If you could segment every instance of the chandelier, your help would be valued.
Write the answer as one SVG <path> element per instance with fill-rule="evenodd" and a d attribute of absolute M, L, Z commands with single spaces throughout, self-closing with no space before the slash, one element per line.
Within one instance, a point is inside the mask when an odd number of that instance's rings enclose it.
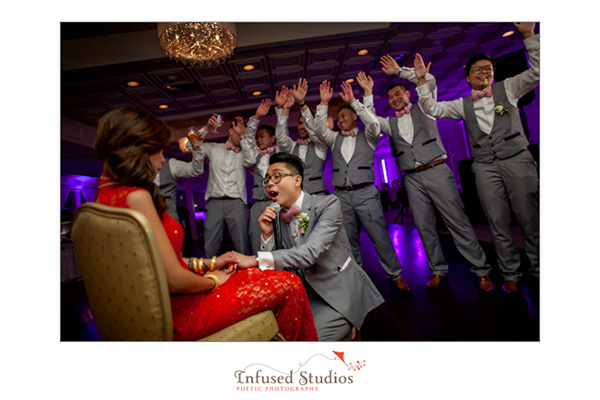
<path fill-rule="evenodd" d="M 184 64 L 204 66 L 210 66 L 218 64 L 224 61 L 232 55 L 234 50 L 237 45 L 237 37 L 234 23 L 202 22 L 194 23 L 157 23 L 160 46 L 171 59 Z"/>

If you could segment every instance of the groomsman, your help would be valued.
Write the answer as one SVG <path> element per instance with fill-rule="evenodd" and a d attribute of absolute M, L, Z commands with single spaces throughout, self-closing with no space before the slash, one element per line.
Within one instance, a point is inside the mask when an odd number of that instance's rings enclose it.
<path fill-rule="evenodd" d="M 405 174 L 404 183 L 412 213 L 427 256 L 432 275 L 426 286 L 432 288 L 438 287 L 445 280 L 448 273 L 448 265 L 443 255 L 437 231 L 435 210 L 437 209 L 447 226 L 459 251 L 472 265 L 471 271 L 478 277 L 480 289 L 489 293 L 494 287 L 489 275 L 491 268 L 468 219 L 452 173 L 446 162 L 447 155 L 438 132 L 436 120 L 424 113 L 419 105 L 410 104 L 410 92 L 402 83 L 393 83 L 386 89 L 389 106 L 396 111 L 395 116 L 387 118 L 377 117 L 383 132 L 391 137 L 392 154 L 400 161 L 400 167 Z M 412 69 L 399 66 L 393 58 L 386 54 L 381 61 L 385 73 L 417 83 L 417 79 Z M 364 91 L 363 103 L 375 115 L 372 91 L 374 83 L 372 79 L 361 72 L 356 79 Z M 435 79 L 429 74 L 425 79 L 435 87 Z"/>
<path fill-rule="evenodd" d="M 304 101 L 308 87 L 307 83 L 305 79 L 299 79 L 298 85 L 294 85 L 293 90 L 283 87 L 276 97 L 276 113 L 278 117 L 278 121 L 276 131 L 276 140 L 279 151 L 293 154 L 299 157 L 304 163 L 304 190 L 311 194 L 328 194 L 325 184 L 323 173 L 327 156 L 328 146 L 315 137 L 313 133 L 309 135 L 309 129 L 307 125 L 312 124 L 313 118 L 312 113 Z M 292 140 L 289 135 L 288 120 L 290 109 L 296 101 L 302 109 L 298 119 L 298 132 L 301 138 L 296 141 Z"/>
<path fill-rule="evenodd" d="M 232 239 L 235 250 L 244 253 L 251 252 L 248 236 L 248 218 L 246 180 L 245 168 L 253 165 L 251 154 L 248 149 L 241 149 L 240 138 L 244 131 L 244 123 L 242 117 L 236 117 L 229 129 L 229 136 L 226 143 L 202 143 L 201 152 L 209 161 L 209 174 L 205 196 L 206 201 L 205 248 L 205 257 L 211 257 L 219 255 L 225 227 L 227 227 Z M 217 123 L 217 115 L 213 114 L 206 125 L 200 132 L 203 136 L 214 130 Z"/>
<path fill-rule="evenodd" d="M 536 163 L 527 148 L 529 142 L 523 131 L 517 106 L 517 100 L 539 85 L 539 36 L 534 33 L 535 23 L 515 23 L 515 27 L 523 35 L 525 47 L 528 51 L 530 68 L 515 76 L 493 84 L 496 63 L 489 55 L 477 54 L 467 61 L 464 72 L 466 81 L 473 88 L 470 96 L 447 102 L 437 102 L 425 78 L 432 64 L 426 66 L 419 54 L 415 61 L 415 73 L 419 81 L 419 103 L 426 113 L 436 118 L 450 118 L 463 120 L 469 131 L 475 160 L 473 166 L 478 193 L 492 231 L 499 264 L 504 280 L 503 290 L 508 293 L 518 292 L 518 282 L 522 276 L 519 253 L 511 230 L 511 208 L 523 231 L 526 252 L 531 264 L 530 274 L 539 278 L 539 181 Z"/>
<path fill-rule="evenodd" d="M 241 146 L 244 151 L 248 152 L 249 156 L 250 164 L 254 166 L 252 173 L 254 181 L 252 195 L 254 202 L 250 210 L 249 237 L 251 248 L 254 253 L 260 248 L 260 228 L 258 225 L 258 218 L 264 210 L 272 202 L 261 183 L 268 168 L 270 155 L 275 153 L 277 149 L 275 145 L 275 128 L 269 125 L 259 125 L 262 118 L 267 115 L 271 106 L 271 99 L 262 100 L 254 115 L 249 120 L 246 128 L 240 139 Z"/>
<path fill-rule="evenodd" d="M 348 105 L 344 105 L 339 108 L 337 114 L 339 133 L 327 129 L 326 122 L 329 102 L 333 93 L 329 83 L 325 80 L 320 87 L 321 102 L 317 107 L 315 119 L 315 135 L 331 148 L 333 166 L 332 183 L 335 188 L 334 193 L 340 200 L 344 218 L 344 223 L 355 259 L 362 266 L 362 259 L 360 241 L 361 223 L 374 245 L 380 262 L 386 273 L 388 278 L 400 290 L 409 291 L 410 287 L 401 276 L 401 267 L 389 235 L 380 202 L 379 193 L 374 185 L 373 156 L 379 138 L 380 128 L 378 121 L 363 105 L 354 98 L 351 85 L 347 81 L 343 83 L 341 97 Z M 358 130 L 356 122 L 359 116 L 366 127 L 364 131 Z"/>

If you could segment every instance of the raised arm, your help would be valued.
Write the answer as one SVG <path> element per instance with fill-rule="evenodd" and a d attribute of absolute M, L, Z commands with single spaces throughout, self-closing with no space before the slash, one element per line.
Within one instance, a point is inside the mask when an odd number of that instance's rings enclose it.
<path fill-rule="evenodd" d="M 421 55 L 417 53 L 415 57 L 414 68 L 414 72 L 418 80 L 417 93 L 419 97 L 419 105 L 425 113 L 435 118 L 441 118 L 464 119 L 464 110 L 462 98 L 453 101 L 445 102 L 437 102 L 437 88 L 432 89 L 431 82 L 427 81 L 426 77 L 429 73 L 431 66 L 431 61 L 426 66 Z"/>
<path fill-rule="evenodd" d="M 329 82 L 330 81 L 323 81 L 320 85 L 320 102 L 317 108 L 316 114 L 314 118 L 314 133 L 316 138 L 317 138 L 331 148 L 335 144 L 336 133 L 328 128 L 327 124 L 328 110 L 328 105 L 333 95 L 333 90 Z"/>
<path fill-rule="evenodd" d="M 277 118 L 277 124 L 275 130 L 275 134 L 278 152 L 282 152 L 291 153 L 295 143 L 289 136 L 289 131 L 288 122 L 290 109 L 294 103 L 294 99 L 291 90 L 285 87 L 282 87 L 281 92 L 277 92 L 276 100 L 277 106 L 276 110 Z"/>
<path fill-rule="evenodd" d="M 389 126 L 388 119 L 381 117 L 376 114 L 372 92 L 374 86 L 374 82 L 372 78 L 364 73 L 365 72 L 360 71 L 357 76 L 357 81 L 363 90 L 364 93 L 363 98 L 363 103 L 366 108 L 377 120 L 380 125 L 380 130 L 385 133 L 389 135 L 391 134 L 391 130 Z"/>
<path fill-rule="evenodd" d="M 343 100 L 351 105 L 351 106 L 365 126 L 365 134 L 369 143 L 373 148 L 376 147 L 379 138 L 380 130 L 380 126 L 375 115 L 368 111 L 364 104 L 355 99 L 352 87 L 349 82 L 343 82 L 341 86 L 343 91 L 340 94 Z"/>
<path fill-rule="evenodd" d="M 528 53 L 528 59 L 530 67 L 516 76 L 505 79 L 504 83 L 509 99 L 513 101 L 513 105 L 516 105 L 516 100 L 520 98 L 536 87 L 539 83 L 540 79 L 540 37 L 534 33 L 535 23 L 514 23 L 514 25 L 523 37 L 525 47 Z"/>

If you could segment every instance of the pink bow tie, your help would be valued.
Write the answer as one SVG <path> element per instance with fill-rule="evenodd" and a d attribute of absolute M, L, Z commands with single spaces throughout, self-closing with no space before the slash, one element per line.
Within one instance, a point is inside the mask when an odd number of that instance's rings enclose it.
<path fill-rule="evenodd" d="M 273 149 L 273 147 L 269 148 L 263 150 L 259 150 L 259 155 L 269 154 L 272 153 Z"/>
<path fill-rule="evenodd" d="M 395 112 L 396 117 L 399 118 L 404 115 L 410 113 L 410 109 L 407 105 L 403 110 Z"/>
<path fill-rule="evenodd" d="M 491 88 L 488 88 L 484 90 L 479 92 L 473 92 L 471 95 L 474 101 L 484 97 L 490 97 L 492 96 L 492 92 Z"/>
<path fill-rule="evenodd" d="M 300 139 L 296 142 L 300 145 L 304 145 L 307 146 L 309 142 L 309 140 L 307 139 Z"/>
<path fill-rule="evenodd" d="M 354 131 L 353 130 L 351 131 L 341 131 L 341 135 L 344 136 L 349 136 L 354 137 L 355 135 Z"/>
<path fill-rule="evenodd" d="M 295 205 L 293 205 L 290 210 L 284 211 L 284 209 L 282 209 L 281 213 L 281 217 L 287 224 L 291 221 L 293 217 L 299 214 L 300 214 L 300 209 Z"/>
<path fill-rule="evenodd" d="M 231 150 L 236 152 L 237 154 L 241 149 L 242 148 L 233 145 L 228 142 L 226 146 L 227 150 Z"/>

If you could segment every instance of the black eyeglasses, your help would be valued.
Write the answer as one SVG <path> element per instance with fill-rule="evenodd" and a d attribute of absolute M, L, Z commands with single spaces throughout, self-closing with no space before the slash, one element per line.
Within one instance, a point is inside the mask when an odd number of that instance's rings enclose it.
<path fill-rule="evenodd" d="M 489 72 L 493 71 L 494 69 L 493 65 L 486 65 L 482 66 L 477 66 L 472 68 L 471 73 L 477 73 L 482 71 Z"/>
<path fill-rule="evenodd" d="M 262 183 L 265 188 L 270 180 L 274 183 L 272 184 L 277 184 L 281 181 L 283 177 L 290 176 L 294 176 L 297 174 L 294 174 L 277 173 L 273 175 L 262 180 Z"/>

